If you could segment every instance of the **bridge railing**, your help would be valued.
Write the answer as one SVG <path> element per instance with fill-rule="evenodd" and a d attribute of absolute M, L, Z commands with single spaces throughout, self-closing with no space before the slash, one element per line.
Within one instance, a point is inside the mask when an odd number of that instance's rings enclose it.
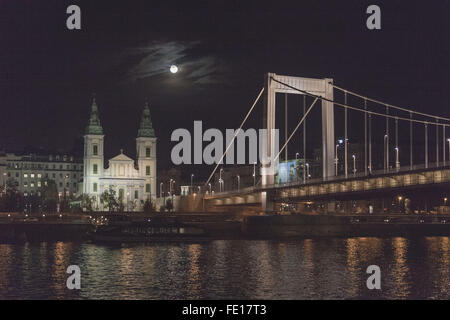
<path fill-rule="evenodd" d="M 419 171 L 439 169 L 450 168 L 450 160 L 449 162 L 440 164 L 439 165 L 433 164 L 426 166 L 422 164 L 410 166 L 406 166 L 395 168 L 373 170 L 367 173 L 363 172 L 359 172 L 348 174 L 347 177 L 343 175 L 322 178 L 308 179 L 305 182 L 301 179 L 285 183 L 274 184 L 263 186 L 252 186 L 250 187 L 219 192 L 206 196 L 209 197 L 213 197 L 216 195 L 231 195 L 249 193 L 257 191 L 262 191 L 266 189 L 295 187 L 297 186 L 318 184 L 326 182 L 340 181 L 344 181 L 367 178 L 376 177 L 388 176 L 403 173 Z"/>

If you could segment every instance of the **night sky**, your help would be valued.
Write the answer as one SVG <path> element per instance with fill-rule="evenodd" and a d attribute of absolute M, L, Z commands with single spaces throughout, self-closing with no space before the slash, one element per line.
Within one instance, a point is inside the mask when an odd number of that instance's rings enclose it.
<path fill-rule="evenodd" d="M 170 168 L 170 133 L 177 128 L 193 128 L 193 120 L 203 120 L 204 128 L 237 128 L 263 84 L 264 74 L 268 72 L 317 78 L 332 77 L 337 85 L 395 105 L 411 107 L 416 110 L 449 117 L 449 34 L 450 0 L 418 1 L 299 1 L 293 2 L 272 1 L 270 5 L 262 1 L 183 1 L 171 3 L 160 1 L 35 1 L 1 0 L 0 8 L 0 149 L 19 150 L 31 146 L 63 151 L 80 150 L 80 143 L 88 119 L 92 93 L 96 93 L 101 119 L 105 134 L 105 155 L 107 159 L 119 153 L 120 147 L 131 157 L 135 158 L 135 141 L 142 107 L 148 97 L 154 127 L 158 138 L 158 167 Z M 366 7 L 371 4 L 379 4 L 382 12 L 382 30 L 371 31 L 366 28 Z M 66 27 L 66 7 L 71 4 L 79 4 L 82 14 L 82 30 L 69 31 Z M 250 118 L 248 127 L 261 127 L 261 103 L 257 112 Z M 170 64 L 177 64 L 181 71 L 175 75 L 169 73 Z M 290 105 L 298 105 L 300 98 L 294 97 L 289 100 Z"/>

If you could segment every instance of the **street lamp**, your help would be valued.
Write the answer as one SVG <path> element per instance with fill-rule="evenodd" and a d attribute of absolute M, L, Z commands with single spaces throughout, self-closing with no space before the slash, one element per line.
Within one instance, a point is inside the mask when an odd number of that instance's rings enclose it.
<path fill-rule="evenodd" d="M 191 194 L 193 191 L 193 180 L 194 174 L 191 174 Z"/>
<path fill-rule="evenodd" d="M 385 135 L 384 138 L 384 167 L 385 171 L 389 169 L 389 162 L 387 148 L 388 150 L 388 145 L 387 141 L 388 139 L 388 135 Z"/>
<path fill-rule="evenodd" d="M 353 160 L 353 174 L 356 175 L 356 170 L 357 172 L 356 167 L 356 155 L 353 154 L 352 156 Z"/>
<path fill-rule="evenodd" d="M 253 167 L 253 173 L 254 187 L 256 184 L 256 162 L 254 162 Z"/>
<path fill-rule="evenodd" d="M 209 189 L 209 194 L 213 193 L 212 192 L 212 190 L 211 183 L 208 183 Z"/>
<path fill-rule="evenodd" d="M 163 182 L 161 182 L 160 185 L 160 197 L 164 196 L 163 195 Z"/>
<path fill-rule="evenodd" d="M 335 151 L 335 174 L 337 177 L 338 173 L 338 150 L 339 144 L 336 144 Z"/>
<path fill-rule="evenodd" d="M 396 169 L 398 172 L 400 168 L 399 155 L 399 148 L 397 147 L 395 148 L 396 154 Z"/>
<path fill-rule="evenodd" d="M 446 196 L 444 199 L 444 205 L 446 206 L 448 199 Z"/>
<path fill-rule="evenodd" d="M 3 172 L 4 180 L 4 190 L 3 190 L 6 196 L 6 175 L 8 174 L 4 173 Z"/>
<path fill-rule="evenodd" d="M 311 176 L 309 172 L 309 163 L 306 163 L 306 167 L 307 171 L 306 173 L 307 175 L 308 180 Z"/>
<path fill-rule="evenodd" d="M 449 147 L 449 152 L 448 150 L 449 154 L 449 161 L 450 159 L 450 138 L 448 139 L 447 139 Z"/>
<path fill-rule="evenodd" d="M 237 175 L 237 188 L 238 192 L 240 188 L 240 177 L 241 176 Z"/>

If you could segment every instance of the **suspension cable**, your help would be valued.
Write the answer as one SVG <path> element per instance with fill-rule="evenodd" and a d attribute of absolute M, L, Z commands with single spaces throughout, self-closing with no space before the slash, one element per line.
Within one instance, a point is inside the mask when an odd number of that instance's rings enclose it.
<path fill-rule="evenodd" d="M 423 124 L 427 124 L 435 125 L 435 123 L 433 122 L 421 120 L 413 119 L 406 118 L 393 115 L 383 114 L 378 112 L 370 111 L 366 111 L 362 109 L 348 105 L 337 102 L 334 100 L 323 97 L 316 95 L 304 90 L 291 86 L 276 79 L 271 77 L 272 80 L 289 88 L 300 92 L 306 95 L 335 104 L 336 106 L 345 107 L 349 109 L 361 112 L 365 112 L 369 114 L 376 115 L 382 117 L 387 117 L 393 119 L 398 118 L 399 120 L 410 121 Z M 440 124 L 446 127 L 450 127 L 450 123 L 448 124 Z M 390 105 L 385 105 L 388 107 L 393 107 Z"/>
<path fill-rule="evenodd" d="M 253 104 L 249 110 L 247 114 L 243 120 L 239 128 L 235 133 L 224 153 L 222 155 L 216 166 L 209 177 L 206 183 L 205 182 L 205 186 L 207 186 L 218 167 L 221 163 L 222 161 L 229 149 L 232 145 L 233 144 L 236 137 L 239 133 L 256 105 L 265 89 L 263 88 L 262 88 Z"/>
<path fill-rule="evenodd" d="M 292 133 L 286 141 L 285 143 L 273 161 L 275 162 L 279 157 L 282 152 L 287 145 L 298 129 L 303 122 L 306 118 L 309 113 L 312 109 L 315 104 L 318 100 L 318 98 L 316 98 L 307 111 L 302 117 L 295 128 Z M 287 159 L 286 160 L 287 162 Z"/>
<path fill-rule="evenodd" d="M 411 110 L 386 103 L 364 96 L 340 87 L 333 84 L 334 83 L 328 83 L 331 85 L 335 88 L 342 91 L 363 99 L 391 108 L 397 109 L 406 112 L 408 112 L 423 116 L 441 120 L 450 121 L 450 118 L 447 118 L 439 116 L 432 115 L 416 111 Z"/>

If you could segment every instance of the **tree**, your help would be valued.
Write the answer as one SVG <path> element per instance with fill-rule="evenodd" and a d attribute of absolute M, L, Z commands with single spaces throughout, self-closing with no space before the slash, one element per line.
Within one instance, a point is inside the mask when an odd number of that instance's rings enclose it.
<path fill-rule="evenodd" d="M 43 184 L 41 190 L 41 199 L 42 209 L 46 212 L 55 212 L 56 210 L 58 199 L 58 193 L 56 184 L 54 180 L 48 179 L 46 179 L 42 181 Z"/>
<path fill-rule="evenodd" d="M 146 213 L 150 213 L 155 211 L 155 208 L 150 198 L 147 198 L 145 202 L 144 203 L 144 212 Z"/>
<path fill-rule="evenodd" d="M 81 197 L 81 207 L 85 209 L 86 211 L 91 212 L 93 211 L 93 198 L 91 197 L 87 194 L 82 194 Z"/>
<path fill-rule="evenodd" d="M 170 213 L 173 209 L 173 203 L 171 198 L 169 198 L 166 200 L 166 204 L 165 206 L 166 208 Z"/>
<path fill-rule="evenodd" d="M 109 211 L 109 212 L 113 212 L 118 210 L 119 208 L 119 204 L 116 198 L 116 194 L 115 190 L 109 189 L 110 190 L 105 190 L 102 194 L 100 200 L 103 205 L 110 210 Z"/>
<path fill-rule="evenodd" d="M 1 195 L 0 200 L 0 207 L 1 211 L 14 212 L 12 211 L 20 212 L 24 210 L 25 204 L 24 198 L 22 193 L 18 192 L 16 182 L 14 179 L 11 178 L 6 181 L 6 194 L 4 191 Z"/>

